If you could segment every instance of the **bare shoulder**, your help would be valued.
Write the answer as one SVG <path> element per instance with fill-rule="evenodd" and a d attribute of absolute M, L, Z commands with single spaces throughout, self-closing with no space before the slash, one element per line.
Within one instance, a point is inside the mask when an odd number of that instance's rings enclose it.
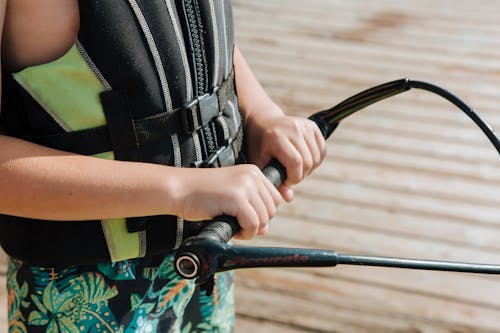
<path fill-rule="evenodd" d="M 25 67 L 51 61 L 63 55 L 73 44 L 77 36 L 79 28 L 79 13 L 78 0 L 0 0 L 5 12 L 2 39 L 2 54 L 3 68 L 9 71 L 15 71 Z"/>

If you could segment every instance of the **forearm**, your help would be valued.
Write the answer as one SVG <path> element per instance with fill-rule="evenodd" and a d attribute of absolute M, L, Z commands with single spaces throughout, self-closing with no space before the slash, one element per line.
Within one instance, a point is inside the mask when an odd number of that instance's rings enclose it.
<path fill-rule="evenodd" d="M 255 116 L 261 116 L 264 112 L 266 117 L 280 116 L 284 115 L 281 109 L 274 103 L 258 81 L 251 69 L 238 48 L 236 46 L 234 54 L 234 59 L 235 77 L 240 109 L 245 121 Z"/>
<path fill-rule="evenodd" d="M 237 88 L 240 108 L 245 122 L 245 136 L 251 139 L 245 141 L 248 160 L 262 169 L 273 157 L 285 166 L 287 175 L 285 186 L 280 188 L 286 201 L 292 200 L 292 192 L 286 187 L 298 183 L 321 163 L 325 153 L 325 144 L 321 133 L 315 123 L 307 119 L 287 116 L 282 111 L 270 98 L 259 83 L 241 54 L 236 47 L 235 51 L 234 62 Z"/>
<path fill-rule="evenodd" d="M 106 160 L 92 157 L 70 154 L 50 149 L 6 136 L 0 136 L 0 213 L 33 218 L 56 220 L 77 220 L 98 219 L 165 214 L 175 214 L 176 188 L 179 181 L 178 172 L 175 168 L 149 164 Z"/>
<path fill-rule="evenodd" d="M 145 163 L 116 161 L 71 154 L 32 144 L 28 142 L 0 135 L 0 213 L 31 218 L 68 221 L 75 220 L 88 220 L 157 215 L 177 215 L 189 221 L 203 221 L 219 215 L 228 214 L 237 218 L 243 229 L 241 238 L 251 238 L 258 232 L 265 232 L 268 221 L 274 214 L 279 201 L 279 194 L 255 166 L 241 165 L 224 168 L 181 168 Z"/>

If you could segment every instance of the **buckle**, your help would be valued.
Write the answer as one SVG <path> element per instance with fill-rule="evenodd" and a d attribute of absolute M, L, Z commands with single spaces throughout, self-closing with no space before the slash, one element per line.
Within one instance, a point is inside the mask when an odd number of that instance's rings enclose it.
<path fill-rule="evenodd" d="M 219 102 L 216 88 L 212 94 L 205 94 L 194 99 L 183 106 L 181 110 L 182 114 L 181 118 L 183 127 L 185 133 L 193 133 L 209 123 L 212 119 L 218 115 L 219 111 Z"/>
<path fill-rule="evenodd" d="M 233 148 L 233 140 L 226 140 L 219 148 L 204 160 L 193 163 L 192 166 L 199 168 L 207 168 L 222 167 L 232 165 L 235 163 L 235 154 Z"/>

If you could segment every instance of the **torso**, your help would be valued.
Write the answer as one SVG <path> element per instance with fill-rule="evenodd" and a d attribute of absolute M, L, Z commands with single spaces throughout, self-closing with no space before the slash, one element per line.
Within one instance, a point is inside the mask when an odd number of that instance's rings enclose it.
<path fill-rule="evenodd" d="M 8 0 L 7 5 L 2 43 L 2 66 L 5 71 L 14 72 L 26 67 L 48 62 L 58 58 L 68 51 L 73 44 L 77 36 L 79 28 L 79 9 L 77 0 Z"/>

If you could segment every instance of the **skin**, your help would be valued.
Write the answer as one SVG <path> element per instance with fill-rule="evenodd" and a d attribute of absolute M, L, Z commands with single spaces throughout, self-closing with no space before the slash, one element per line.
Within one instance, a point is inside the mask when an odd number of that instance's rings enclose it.
<path fill-rule="evenodd" d="M 309 120 L 285 116 L 281 109 L 272 102 L 251 71 L 240 52 L 236 49 L 234 62 L 240 106 L 245 122 L 246 135 L 250 138 L 251 146 L 247 147 L 251 164 L 217 169 L 201 169 L 181 168 L 134 162 L 112 161 L 58 151 L 0 134 L 0 213 L 31 218 L 68 221 L 167 214 L 176 215 L 192 221 L 204 220 L 222 214 L 235 216 L 243 228 L 237 238 L 249 239 L 268 230 L 269 220 L 274 216 L 282 198 L 287 201 L 294 199 L 291 187 L 299 182 L 320 164 L 325 154 L 325 144 L 316 125 Z M 26 67 L 51 61 L 63 55 L 72 45 L 77 35 L 79 26 L 78 2 L 74 0 L 0 0 L 1 70 L 8 72 L 14 72 Z M 287 169 L 288 178 L 278 192 L 259 170 L 272 158 L 277 158 Z"/>

